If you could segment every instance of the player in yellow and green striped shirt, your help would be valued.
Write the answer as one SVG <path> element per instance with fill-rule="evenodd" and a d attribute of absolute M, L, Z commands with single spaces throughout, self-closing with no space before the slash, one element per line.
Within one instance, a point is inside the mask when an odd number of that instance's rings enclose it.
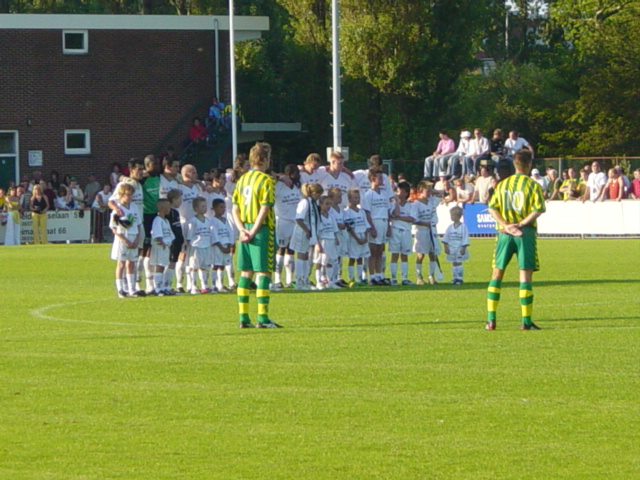
<path fill-rule="evenodd" d="M 250 287 L 255 272 L 257 279 L 258 322 L 255 328 L 282 328 L 270 319 L 269 312 L 271 273 L 274 269 L 275 253 L 275 218 L 273 208 L 275 201 L 275 186 L 272 178 L 264 172 L 269 168 L 271 147 L 265 143 L 257 143 L 250 151 L 249 161 L 252 169 L 239 178 L 233 194 L 233 218 L 240 232 L 240 242 L 237 252 L 237 268 L 241 273 L 237 290 L 239 309 L 240 328 L 252 328 L 248 311 Z"/>
<path fill-rule="evenodd" d="M 500 299 L 501 285 L 505 270 L 514 254 L 517 258 L 520 271 L 520 299 L 522 318 L 521 330 L 540 330 L 531 320 L 533 303 L 532 282 L 533 272 L 539 270 L 539 265 L 536 241 L 537 229 L 536 220 L 545 210 L 544 194 L 540 185 L 529 177 L 532 161 L 531 151 L 523 149 L 514 154 L 514 165 L 516 173 L 499 182 L 489 202 L 489 212 L 495 220 L 498 232 L 493 261 L 493 271 L 487 294 L 488 315 L 486 329 L 495 331 L 497 307 Z"/>

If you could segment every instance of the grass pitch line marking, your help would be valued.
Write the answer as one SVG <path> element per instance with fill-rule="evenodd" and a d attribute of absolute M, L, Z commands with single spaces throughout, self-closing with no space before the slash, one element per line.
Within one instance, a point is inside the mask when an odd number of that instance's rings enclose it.
<path fill-rule="evenodd" d="M 89 324 L 93 325 L 110 326 L 135 327 L 140 327 L 181 328 L 210 329 L 216 328 L 214 324 L 196 325 L 172 324 L 165 324 L 133 323 L 104 321 L 106 322 L 77 319 L 73 319 L 46 314 L 48 311 L 56 308 L 69 307 L 112 300 L 107 298 L 94 300 L 65 303 L 47 305 L 42 307 L 30 310 L 29 313 L 32 317 L 44 320 L 57 322 Z"/>

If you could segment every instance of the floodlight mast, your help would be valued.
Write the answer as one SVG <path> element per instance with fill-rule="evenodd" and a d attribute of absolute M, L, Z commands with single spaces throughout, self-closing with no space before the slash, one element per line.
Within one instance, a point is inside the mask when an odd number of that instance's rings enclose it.
<path fill-rule="evenodd" d="M 332 75 L 333 79 L 332 83 L 333 109 L 333 149 L 338 151 L 342 146 L 342 131 L 341 108 L 340 62 L 339 43 L 339 9 L 338 0 L 332 0 Z"/>
<path fill-rule="evenodd" d="M 230 76 L 231 96 L 230 100 L 231 104 L 231 115 L 232 137 L 232 161 L 234 161 L 238 153 L 237 135 L 236 106 L 236 85 L 235 62 L 235 33 L 234 10 L 234 0 L 229 0 L 229 32 L 230 54 Z"/>

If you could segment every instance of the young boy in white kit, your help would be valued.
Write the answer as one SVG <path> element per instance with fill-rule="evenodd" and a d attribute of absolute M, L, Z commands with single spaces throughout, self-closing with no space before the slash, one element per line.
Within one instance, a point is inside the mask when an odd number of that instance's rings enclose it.
<path fill-rule="evenodd" d="M 153 294 L 157 296 L 163 296 L 170 293 L 169 287 L 164 283 L 164 272 L 170 261 L 172 243 L 175 239 L 171 224 L 167 217 L 171 210 L 171 205 L 169 200 L 160 198 L 157 202 L 157 208 L 158 212 L 152 223 L 151 232 L 152 242 L 150 254 L 150 264 L 154 269 L 154 287 Z"/>
<path fill-rule="evenodd" d="M 417 254 L 416 259 L 416 273 L 417 279 L 416 284 L 421 285 L 425 284 L 422 273 L 422 263 L 425 255 L 429 255 L 429 275 L 428 280 L 431 285 L 436 283 L 436 273 L 438 269 L 437 260 L 437 255 L 439 252 L 439 243 L 436 234 L 437 215 L 436 210 L 440 200 L 431 196 L 432 184 L 428 182 L 423 181 L 418 184 L 417 188 L 419 197 L 413 204 L 413 215 L 415 219 L 414 227 L 414 237 L 413 252 Z"/>
<path fill-rule="evenodd" d="M 309 291 L 310 289 L 308 277 L 310 272 L 309 259 L 310 248 L 314 247 L 317 242 L 317 230 L 319 213 L 318 210 L 317 201 L 323 193 L 323 187 L 317 183 L 308 183 L 303 185 L 301 191 L 303 196 L 298 205 L 296 212 L 296 222 L 290 243 L 290 247 L 296 254 L 296 283 L 295 290 Z"/>
<path fill-rule="evenodd" d="M 348 191 L 348 205 L 344 212 L 344 218 L 346 229 L 348 234 L 347 243 L 347 248 L 349 260 L 348 265 L 348 273 L 350 286 L 359 285 L 367 285 L 363 278 L 364 262 L 368 260 L 370 253 L 368 238 L 368 234 L 370 227 L 365 212 L 359 207 L 360 201 L 360 191 L 357 187 Z M 357 272 L 357 276 L 354 276 L 354 266 Z"/>
<path fill-rule="evenodd" d="M 190 293 L 193 295 L 209 293 L 213 293 L 206 288 L 207 282 L 207 275 L 211 265 L 212 226 L 211 221 L 205 215 L 207 208 L 206 200 L 202 197 L 196 197 L 192 204 L 194 215 L 189 221 L 187 230 L 186 241 L 188 246 L 187 255 L 190 269 L 189 274 L 191 278 L 191 288 Z M 200 281 L 200 291 L 196 286 L 196 271 Z"/>
<path fill-rule="evenodd" d="M 376 286 L 387 285 L 382 272 L 382 257 L 387 240 L 390 232 L 389 215 L 390 204 L 388 195 L 379 188 L 382 184 L 382 171 L 370 170 L 368 175 L 371 183 L 371 188 L 367 191 L 362 199 L 362 208 L 367 216 L 367 220 L 371 226 L 369 237 L 369 243 L 371 254 L 369 261 L 369 276 L 370 284 Z"/>
<path fill-rule="evenodd" d="M 452 270 L 453 278 L 451 282 L 452 285 L 461 285 L 463 282 L 464 269 L 463 271 L 463 262 L 469 259 L 469 253 L 468 249 L 469 243 L 469 237 L 468 230 L 465 224 L 460 222 L 464 212 L 461 207 L 455 206 L 450 211 L 451 219 L 453 223 L 447 228 L 442 242 L 444 245 L 447 261 L 452 263 Z"/>
<path fill-rule="evenodd" d="M 215 287 L 218 292 L 223 293 L 229 293 L 233 291 L 223 285 L 223 280 L 226 267 L 231 264 L 231 253 L 234 239 L 232 230 L 227 221 L 226 210 L 226 204 L 224 199 L 215 199 L 213 202 L 213 210 L 215 214 L 213 221 L 213 245 L 212 249 L 213 255 L 212 262 L 213 266 L 213 270 L 212 274 L 215 274 Z"/>
<path fill-rule="evenodd" d="M 301 198 L 300 172 L 297 165 L 291 164 L 285 167 L 284 176 L 291 180 L 291 185 L 289 186 L 282 181 L 276 182 L 275 191 L 275 204 L 274 208 L 276 220 L 276 240 L 278 249 L 276 253 L 275 262 L 274 283 L 272 283 L 270 289 L 274 291 L 278 291 L 291 284 L 293 280 L 294 262 L 294 251 L 290 248 L 290 244 L 296 222 L 296 211 Z M 282 271 L 284 267 L 285 273 L 285 281 L 282 282 Z"/>
<path fill-rule="evenodd" d="M 336 260 L 332 267 L 332 271 L 330 275 L 331 281 L 340 288 L 347 287 L 348 283 L 341 279 L 342 267 L 342 259 L 348 257 L 347 243 L 348 235 L 344 219 L 344 211 L 342 207 L 341 208 L 343 195 L 340 189 L 335 187 L 328 190 L 328 196 L 332 203 L 332 207 L 329 212 L 335 219 L 338 229 L 337 238 L 339 243 L 336 248 Z"/>
<path fill-rule="evenodd" d="M 412 248 L 412 242 L 411 227 L 415 220 L 413 212 L 413 206 L 408 200 L 410 192 L 410 185 L 406 182 L 399 182 L 397 189 L 397 193 L 391 215 L 391 236 L 389 242 L 389 251 L 391 254 L 391 263 L 390 267 L 391 279 L 391 285 L 398 285 L 397 276 L 397 263 L 400 258 L 401 266 L 401 281 L 402 285 L 414 285 L 408 278 L 408 256 L 411 252 Z"/>
<path fill-rule="evenodd" d="M 318 224 L 318 241 L 315 252 L 314 259 L 316 266 L 316 290 L 321 290 L 325 288 L 336 289 L 340 288 L 336 284 L 331 277 L 332 268 L 337 260 L 337 249 L 339 242 L 337 235 L 339 230 L 335 218 L 330 212 L 333 206 L 333 201 L 326 195 L 320 198 L 318 203 L 320 214 Z"/>
<path fill-rule="evenodd" d="M 135 268 L 138 257 L 138 250 L 143 233 L 142 220 L 142 211 L 132 201 L 134 186 L 121 182 L 117 187 L 118 200 L 114 204 L 110 219 L 110 227 L 114 235 L 114 240 L 111 253 L 111 258 L 116 261 L 115 281 L 117 293 L 120 298 L 139 296 L 135 289 Z M 125 269 L 126 271 L 126 288 L 124 281 Z M 118 211 L 123 214 L 118 216 Z"/>

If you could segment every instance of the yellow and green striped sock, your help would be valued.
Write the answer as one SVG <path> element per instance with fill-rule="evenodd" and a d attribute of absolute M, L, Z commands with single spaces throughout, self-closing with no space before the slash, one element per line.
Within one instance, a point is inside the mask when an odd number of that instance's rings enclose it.
<path fill-rule="evenodd" d="M 270 320 L 268 315 L 269 313 L 270 291 L 269 289 L 271 281 L 270 277 L 262 275 L 258 278 L 256 295 L 258 304 L 258 323 L 268 323 Z"/>
<path fill-rule="evenodd" d="M 532 290 L 532 283 L 520 283 L 520 287 L 519 293 L 521 309 L 522 320 L 522 324 L 528 326 L 532 324 L 532 318 L 533 302 L 534 296 Z"/>
<path fill-rule="evenodd" d="M 496 322 L 497 316 L 497 310 L 500 299 L 501 285 L 501 281 L 499 280 L 492 279 L 489 284 L 487 292 L 487 307 L 488 315 L 487 320 L 490 322 Z"/>
<path fill-rule="evenodd" d="M 238 283 L 237 292 L 237 296 L 239 312 L 239 321 L 242 323 L 250 323 L 249 310 L 249 299 L 251 282 L 250 278 L 241 276 Z"/>

